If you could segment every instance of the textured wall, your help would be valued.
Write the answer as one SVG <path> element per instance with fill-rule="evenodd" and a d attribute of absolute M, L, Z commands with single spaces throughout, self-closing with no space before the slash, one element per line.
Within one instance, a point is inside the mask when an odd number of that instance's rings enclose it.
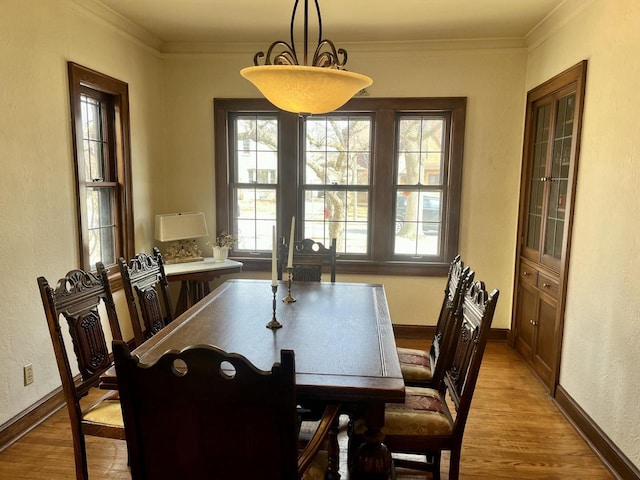
<path fill-rule="evenodd" d="M 71 141 L 68 85 L 66 61 L 71 60 L 127 82 L 130 87 L 135 226 L 138 248 L 150 248 L 151 202 L 154 180 L 152 165 L 162 159 L 160 57 L 67 0 L 2 0 L 0 19 L 0 150 L 0 312 L 0 425 L 55 389 L 60 383 L 36 281 L 41 274 L 53 282 L 78 265 L 74 172 Z M 23 386 L 22 366 L 33 363 L 35 383 L 27 387 Z M 122 319 L 127 319 L 126 306 L 119 302 Z"/>
<path fill-rule="evenodd" d="M 640 423 L 638 419 L 638 393 L 640 389 L 640 332 L 638 328 L 640 315 L 640 290 L 636 275 L 640 268 L 638 254 L 640 231 L 640 200 L 637 192 L 640 181 L 640 140 L 637 117 L 640 106 L 640 92 L 637 87 L 640 76 L 640 5 L 636 0 L 598 0 L 589 2 L 569 2 L 548 27 L 531 38 L 532 48 L 528 58 L 527 90 L 584 59 L 588 60 L 584 116 L 569 275 L 560 383 L 567 391 L 631 460 L 640 468 Z"/>

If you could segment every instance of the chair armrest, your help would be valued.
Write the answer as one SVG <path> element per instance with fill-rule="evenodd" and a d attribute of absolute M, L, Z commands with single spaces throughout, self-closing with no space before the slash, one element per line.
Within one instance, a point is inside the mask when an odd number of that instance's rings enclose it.
<path fill-rule="evenodd" d="M 339 403 L 334 405 L 329 405 L 326 407 L 317 429 L 304 449 L 298 456 L 298 469 L 299 477 L 307 469 L 322 446 L 323 443 L 329 433 L 331 428 L 337 420 L 340 411 L 340 407 Z"/>

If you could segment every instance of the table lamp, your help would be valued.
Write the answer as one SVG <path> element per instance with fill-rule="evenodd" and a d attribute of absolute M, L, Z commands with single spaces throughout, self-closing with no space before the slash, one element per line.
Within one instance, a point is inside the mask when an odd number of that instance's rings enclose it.
<path fill-rule="evenodd" d="M 163 214 L 155 216 L 155 233 L 154 238 L 162 242 L 172 242 L 163 254 L 163 259 L 167 264 L 182 263 L 198 261 L 203 261 L 202 253 L 196 243 L 195 239 L 198 238 L 208 236 L 204 213 L 200 212 L 191 212 L 187 213 Z"/>

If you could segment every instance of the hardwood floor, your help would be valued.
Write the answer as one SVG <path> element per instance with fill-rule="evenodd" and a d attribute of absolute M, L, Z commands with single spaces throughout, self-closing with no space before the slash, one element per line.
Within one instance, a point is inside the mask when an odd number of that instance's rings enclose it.
<path fill-rule="evenodd" d="M 461 479 L 468 480 L 493 479 L 526 480 L 609 479 L 613 478 L 591 450 L 559 412 L 527 367 L 513 351 L 501 343 L 488 343 L 464 437 L 461 466 Z M 0 454 L 0 480 L 71 480 L 75 478 L 73 456 L 67 411 L 63 409 Z M 126 446 L 123 441 L 87 437 L 89 473 L 92 480 L 131 479 L 127 466 Z M 398 469 L 397 480 L 422 480 L 430 477 L 426 474 Z M 426 348 L 421 342 L 399 340 L 397 345 Z M 341 460 L 342 480 L 348 480 L 344 467 L 346 459 L 343 453 Z M 448 468 L 448 454 L 443 459 L 443 479 Z M 346 436 L 343 431 L 340 445 L 345 446 Z"/>

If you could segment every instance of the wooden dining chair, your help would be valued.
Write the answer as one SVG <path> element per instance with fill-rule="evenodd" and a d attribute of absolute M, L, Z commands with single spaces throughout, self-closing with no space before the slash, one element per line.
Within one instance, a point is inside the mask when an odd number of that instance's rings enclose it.
<path fill-rule="evenodd" d="M 407 386 L 405 392 L 406 396 L 404 404 L 387 404 L 385 409 L 384 442 L 392 453 L 423 454 L 425 461 L 414 461 L 394 458 L 395 466 L 431 471 L 435 480 L 440 479 L 441 451 L 450 450 L 449 480 L 458 480 L 463 436 L 481 363 L 499 294 L 498 289 L 488 294 L 482 282 L 474 282 L 464 293 L 459 311 L 460 319 L 456 326 L 454 352 L 447 362 L 443 379 L 438 388 L 411 387 Z"/>
<path fill-rule="evenodd" d="M 106 270 L 102 263 L 97 263 L 97 274 L 80 270 L 72 270 L 52 288 L 43 276 L 37 279 L 70 419 L 77 480 L 88 480 L 88 473 L 85 443 L 85 435 L 89 435 L 125 440 L 125 433 L 120 404 L 116 392 L 107 392 L 101 398 L 84 409 L 81 405 L 81 399 L 86 396 L 90 389 L 97 385 L 100 375 L 111 366 L 109 352 L 99 312 L 99 304 L 104 304 L 113 339 L 122 340 L 113 299 Z M 65 319 L 73 348 L 69 349 L 65 342 L 60 320 L 61 315 Z M 69 352 L 74 352 L 80 374 L 80 380 L 75 382 Z"/>
<path fill-rule="evenodd" d="M 436 326 L 429 350 L 399 347 L 397 349 L 404 381 L 407 385 L 420 386 L 437 386 L 444 376 L 444 361 L 450 353 L 454 343 L 453 332 L 455 328 L 455 322 L 458 318 L 455 313 L 459 307 L 462 298 L 462 294 L 473 281 L 474 273 L 469 267 L 465 267 L 459 255 L 454 258 L 450 266 L 444 292 L 444 296 Z"/>
<path fill-rule="evenodd" d="M 280 363 L 275 363 L 270 371 L 260 371 L 241 355 L 225 352 L 213 346 L 199 345 L 165 353 L 152 365 L 142 365 L 137 356 L 131 356 L 128 345 L 121 341 L 114 341 L 113 349 L 124 419 L 133 480 L 168 479 L 197 480 L 210 478 L 246 480 L 291 480 L 301 478 L 324 478 L 324 466 L 318 465 L 320 448 L 338 414 L 339 405 L 328 406 L 315 436 L 299 456 L 297 445 L 298 423 L 296 408 L 295 364 L 293 351 L 281 350 Z"/>
<path fill-rule="evenodd" d="M 167 279 L 165 274 L 162 256 L 158 248 L 154 247 L 152 256 L 144 253 L 139 253 L 128 262 L 121 256 L 119 260 L 120 270 L 136 345 L 140 345 L 145 340 L 149 338 L 159 331 L 172 321 L 173 317 Z M 140 322 L 140 313 L 142 317 L 142 323 Z"/>
<path fill-rule="evenodd" d="M 295 281 L 305 281 L 320 282 L 323 269 L 328 269 L 330 276 L 330 281 L 335 283 L 336 273 L 336 239 L 333 238 L 329 247 L 325 247 L 323 243 L 310 239 L 305 239 L 294 242 L 293 259 L 293 272 L 292 279 Z M 288 260 L 289 246 L 285 243 L 285 239 L 282 237 L 279 249 L 278 279 L 288 279 L 283 276 L 283 270 L 285 273 Z"/>

